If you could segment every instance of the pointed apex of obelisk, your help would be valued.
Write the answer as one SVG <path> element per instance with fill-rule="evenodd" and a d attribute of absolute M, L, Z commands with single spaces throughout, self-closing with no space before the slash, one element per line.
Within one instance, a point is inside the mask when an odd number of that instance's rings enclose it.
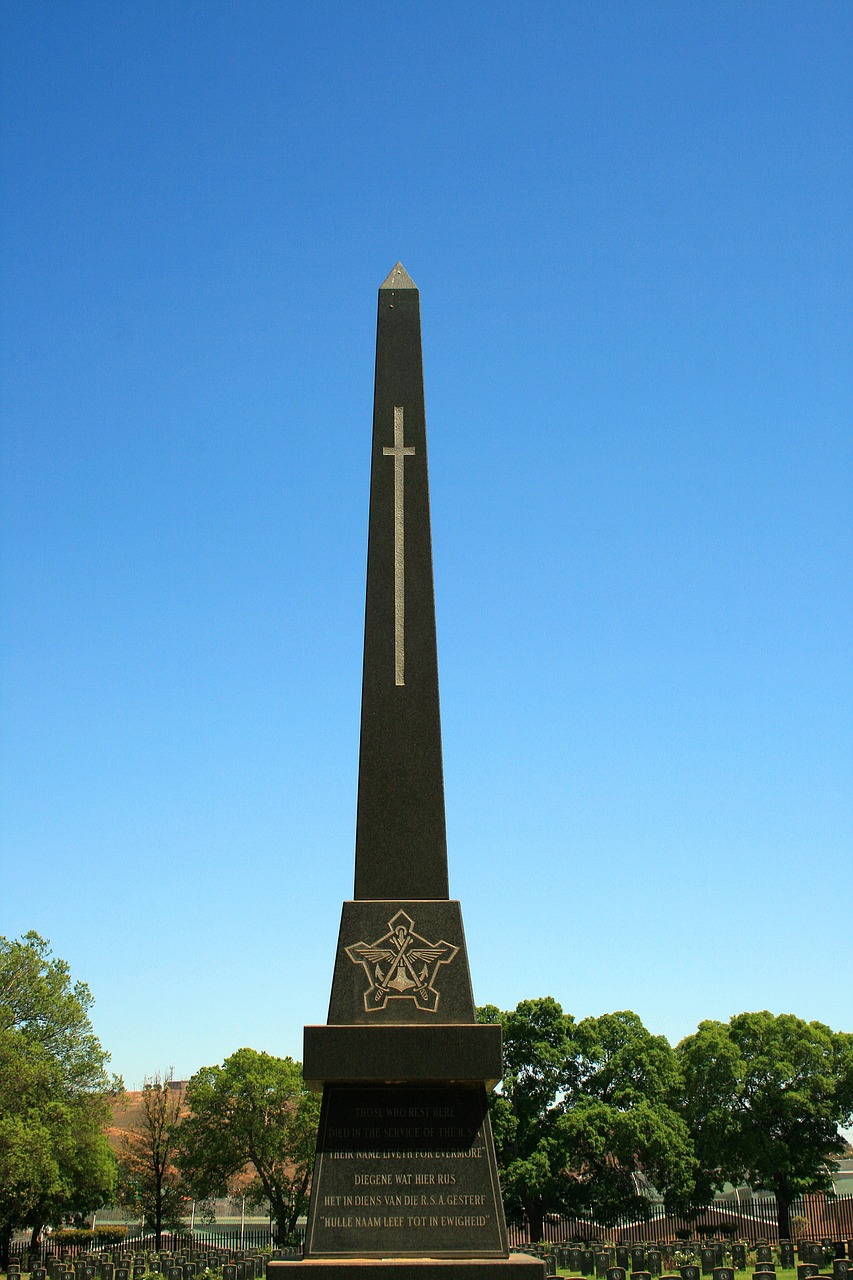
<path fill-rule="evenodd" d="M 398 262 L 381 285 L 379 290 L 402 289 L 417 289 L 417 287 L 403 266 L 402 263 Z"/>

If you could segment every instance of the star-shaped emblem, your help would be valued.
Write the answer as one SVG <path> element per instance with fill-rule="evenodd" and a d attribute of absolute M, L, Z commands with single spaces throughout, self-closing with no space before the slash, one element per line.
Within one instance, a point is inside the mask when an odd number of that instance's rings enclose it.
<path fill-rule="evenodd" d="M 369 945 L 361 941 L 344 949 L 352 962 L 363 966 L 371 985 L 364 995 L 365 1010 L 369 1012 L 385 1008 L 389 999 L 412 999 L 419 1010 L 433 1013 L 437 1009 L 440 994 L 433 985 L 439 966 L 450 963 L 460 949 L 444 941 L 432 943 L 413 932 L 413 920 L 401 909 L 388 923 L 390 931 Z"/>

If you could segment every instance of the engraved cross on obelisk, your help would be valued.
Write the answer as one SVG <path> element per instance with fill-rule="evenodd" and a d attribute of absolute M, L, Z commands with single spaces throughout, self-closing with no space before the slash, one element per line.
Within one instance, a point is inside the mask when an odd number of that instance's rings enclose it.
<path fill-rule="evenodd" d="M 395 628 L 395 684 L 401 686 L 405 684 L 405 572 L 404 509 L 404 458 L 415 454 L 414 446 L 404 446 L 404 406 L 394 406 L 394 446 L 383 448 L 383 456 L 394 458 L 394 606 Z"/>

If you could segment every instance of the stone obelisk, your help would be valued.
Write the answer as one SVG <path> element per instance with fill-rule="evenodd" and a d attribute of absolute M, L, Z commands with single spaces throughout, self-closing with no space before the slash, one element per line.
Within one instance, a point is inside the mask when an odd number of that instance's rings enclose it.
<path fill-rule="evenodd" d="M 305 1027 L 304 1074 L 310 1086 L 324 1091 L 304 1256 L 302 1266 L 331 1280 L 353 1270 L 392 1271 L 399 1279 L 461 1273 L 474 1280 L 495 1274 L 536 1279 L 545 1273 L 540 1261 L 509 1254 L 486 1095 L 502 1076 L 500 1028 L 477 1024 L 459 902 L 449 900 L 445 827 L 419 300 L 418 289 L 399 262 L 379 289 L 354 898 L 343 905 L 327 1025 Z"/>

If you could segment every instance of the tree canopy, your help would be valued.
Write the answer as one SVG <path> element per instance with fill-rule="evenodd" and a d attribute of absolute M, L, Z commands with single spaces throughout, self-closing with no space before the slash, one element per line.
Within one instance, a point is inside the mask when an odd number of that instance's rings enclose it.
<path fill-rule="evenodd" d="M 479 1011 L 480 1020 L 501 1022 L 504 1038 L 504 1079 L 491 1101 L 496 1148 L 508 1211 L 526 1215 L 534 1240 L 543 1236 L 545 1213 L 563 1211 L 592 1214 L 605 1223 L 628 1211 L 641 1214 L 649 1209 L 642 1180 L 653 1182 L 658 1189 L 688 1192 L 693 1186 L 694 1156 L 685 1121 L 673 1110 L 679 1096 L 680 1070 L 666 1038 L 651 1035 L 634 1012 L 617 1013 L 576 1023 L 552 997 L 522 1001 L 513 1011 L 503 1013 L 489 1005 Z"/>
<path fill-rule="evenodd" d="M 853 1122 L 853 1034 L 833 1032 L 820 1022 L 806 1022 L 790 1014 L 774 1015 L 766 1011 L 736 1015 L 727 1025 L 717 1021 L 702 1021 L 696 1033 L 679 1043 L 676 1053 L 686 1080 L 681 1111 L 692 1132 L 700 1167 L 699 1198 L 707 1201 L 724 1182 L 746 1180 L 756 1189 L 773 1190 L 777 1200 L 780 1237 L 789 1236 L 791 1200 L 803 1192 L 830 1188 L 830 1163 L 846 1146 L 838 1128 Z"/>
<path fill-rule="evenodd" d="M 0 1264 L 6 1264 L 12 1230 L 28 1226 L 36 1237 L 45 1223 L 96 1209 L 110 1200 L 115 1182 L 115 1162 L 103 1132 L 108 1116 L 108 1094 L 111 1084 L 106 1072 L 108 1057 L 94 1033 L 88 1014 L 93 999 L 86 984 L 72 981 L 67 963 L 53 956 L 48 942 L 32 931 L 16 941 L 0 937 Z"/>
<path fill-rule="evenodd" d="M 268 1201 L 275 1219 L 279 1244 L 293 1239 L 298 1218 L 306 1212 L 319 1118 L 319 1097 L 305 1089 L 300 1063 L 244 1048 L 227 1058 L 221 1066 L 203 1068 L 189 1080 L 185 1096 L 190 1112 L 181 1127 L 178 1163 L 191 1193 L 203 1200 L 235 1188 L 235 1180 L 242 1174 L 247 1180 L 240 1188 L 251 1202 Z"/>

